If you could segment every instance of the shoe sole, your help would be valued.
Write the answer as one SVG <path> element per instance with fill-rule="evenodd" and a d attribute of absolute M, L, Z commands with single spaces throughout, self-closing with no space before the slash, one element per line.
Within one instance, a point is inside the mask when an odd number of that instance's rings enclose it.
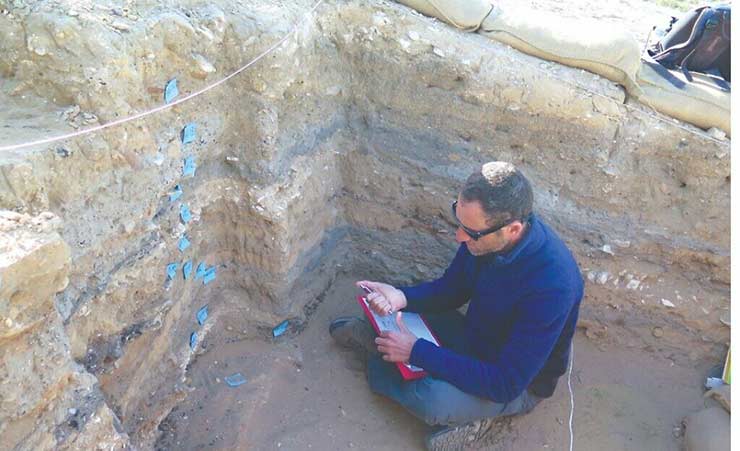
<path fill-rule="evenodd" d="M 430 451 L 461 451 L 467 449 L 479 449 L 484 447 L 490 450 L 489 446 L 494 445 L 496 436 L 494 429 L 495 421 L 484 420 L 484 423 L 474 431 L 472 426 L 462 426 L 441 431 L 428 435 L 425 441 L 426 449 Z"/>

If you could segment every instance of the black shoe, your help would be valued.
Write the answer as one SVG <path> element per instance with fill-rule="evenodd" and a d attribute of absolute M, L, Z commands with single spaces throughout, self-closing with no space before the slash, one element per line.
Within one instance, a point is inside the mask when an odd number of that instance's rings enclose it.
<path fill-rule="evenodd" d="M 458 451 L 471 448 L 476 449 L 486 446 L 493 445 L 498 435 L 495 425 L 495 419 L 483 419 L 457 426 L 442 427 L 428 435 L 425 440 L 427 450 L 434 451 Z"/>
<path fill-rule="evenodd" d="M 375 355 L 379 354 L 375 342 L 376 335 L 371 325 L 363 319 L 358 317 L 341 317 L 332 321 L 329 326 L 329 333 L 340 346 L 365 354 Z"/>

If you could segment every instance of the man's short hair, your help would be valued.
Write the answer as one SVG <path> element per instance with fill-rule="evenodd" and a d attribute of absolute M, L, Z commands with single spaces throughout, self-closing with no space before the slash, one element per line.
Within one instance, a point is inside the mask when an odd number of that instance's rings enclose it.
<path fill-rule="evenodd" d="M 533 195 L 531 185 L 524 175 L 511 163 L 495 161 L 484 164 L 479 171 L 474 172 L 466 181 L 460 193 L 463 200 L 467 202 L 478 201 L 489 220 L 489 225 L 493 226 L 508 221 L 525 219 L 532 213 Z"/>

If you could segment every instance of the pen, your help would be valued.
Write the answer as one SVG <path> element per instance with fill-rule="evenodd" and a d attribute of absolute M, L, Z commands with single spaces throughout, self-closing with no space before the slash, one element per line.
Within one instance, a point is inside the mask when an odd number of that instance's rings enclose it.
<path fill-rule="evenodd" d="M 358 285 L 368 294 L 373 292 L 371 289 L 363 284 Z M 394 313 L 392 308 L 385 314 L 388 314 L 389 315 Z M 365 298 L 366 303 L 367 302 L 367 298 Z"/>

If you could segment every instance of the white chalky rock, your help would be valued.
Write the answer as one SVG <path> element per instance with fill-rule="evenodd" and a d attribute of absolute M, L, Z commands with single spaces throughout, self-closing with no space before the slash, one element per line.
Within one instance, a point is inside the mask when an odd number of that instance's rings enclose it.
<path fill-rule="evenodd" d="M 203 79 L 209 74 L 216 72 L 216 70 L 212 63 L 211 63 L 202 55 L 197 53 L 192 55 L 195 63 L 195 67 L 192 72 L 195 77 Z"/>
<path fill-rule="evenodd" d="M 598 274 L 597 282 L 602 285 L 603 285 L 607 282 L 609 277 L 609 273 L 607 272 L 602 272 Z"/>

